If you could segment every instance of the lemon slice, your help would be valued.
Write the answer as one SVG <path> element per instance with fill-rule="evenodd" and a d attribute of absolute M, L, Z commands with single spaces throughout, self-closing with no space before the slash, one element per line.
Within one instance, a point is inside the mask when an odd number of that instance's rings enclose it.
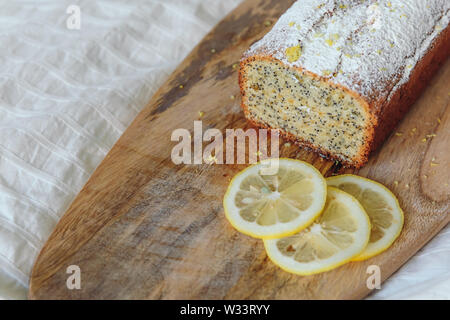
<path fill-rule="evenodd" d="M 328 185 L 336 187 L 348 193 L 357 198 L 370 218 L 372 227 L 369 243 L 365 250 L 353 260 L 358 261 L 365 260 L 382 252 L 389 248 L 399 235 L 402 229 L 404 220 L 403 212 L 396 197 L 392 193 L 392 192 L 382 185 L 378 183 L 365 178 L 353 175 L 343 175 L 327 178 Z"/>
<path fill-rule="evenodd" d="M 285 271 L 301 275 L 309 275 L 331 270 L 349 261 L 363 251 L 369 241 L 370 233 L 370 222 L 368 217 L 361 205 L 354 197 L 336 188 L 328 187 L 326 204 L 323 213 L 306 229 L 294 235 L 282 239 L 264 240 L 266 251 L 271 260 Z"/>
<path fill-rule="evenodd" d="M 256 238 L 269 239 L 278 238 L 293 234 L 308 226 L 321 212 L 325 204 L 327 187 L 325 180 L 319 171 L 309 164 L 298 160 L 286 159 L 269 159 L 247 168 L 234 177 L 229 186 L 224 198 L 224 206 L 226 218 L 238 231 Z"/>

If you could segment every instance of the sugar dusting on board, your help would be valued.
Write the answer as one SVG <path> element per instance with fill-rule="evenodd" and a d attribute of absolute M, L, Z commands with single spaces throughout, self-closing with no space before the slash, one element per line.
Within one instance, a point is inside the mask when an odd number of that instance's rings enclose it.
<path fill-rule="evenodd" d="M 263 39 L 252 46 L 245 56 L 268 54 L 290 66 L 302 68 L 342 85 L 368 98 L 375 99 L 388 99 L 395 88 L 408 81 L 411 72 L 430 47 L 441 31 L 448 26 L 450 18 L 450 0 L 389 0 L 378 1 L 362 0 L 358 1 L 302 0 L 296 2 L 279 20 L 272 29 Z"/>

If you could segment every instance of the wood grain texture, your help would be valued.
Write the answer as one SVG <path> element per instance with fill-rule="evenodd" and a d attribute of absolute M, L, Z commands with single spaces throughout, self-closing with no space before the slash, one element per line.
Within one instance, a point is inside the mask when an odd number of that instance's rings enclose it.
<path fill-rule="evenodd" d="M 240 165 L 174 165 L 170 156 L 174 143 L 169 140 L 173 130 L 179 128 L 192 129 L 200 111 L 204 111 L 203 126 L 221 129 L 247 127 L 240 105 L 237 69 L 233 68 L 246 48 L 270 29 L 264 21 L 274 22 L 294 1 L 250 0 L 245 2 L 218 25 L 198 46 L 166 82 L 119 140 L 95 172 L 63 217 L 38 257 L 31 276 L 29 297 L 33 299 L 316 299 L 358 299 L 370 293 L 366 286 L 366 266 L 375 264 L 380 266 L 384 281 L 449 222 L 450 190 L 449 185 L 450 93 L 450 61 L 444 65 L 420 99 L 395 130 L 403 135 L 392 135 L 379 151 L 372 155 L 368 165 L 357 173 L 385 184 L 397 195 L 405 214 L 405 227 L 400 237 L 388 251 L 365 262 L 351 263 L 327 273 L 306 277 L 295 276 L 284 272 L 270 262 L 264 251 L 262 242 L 240 234 L 227 223 L 223 213 L 222 198 L 231 177 L 246 166 Z M 282 146 L 282 156 L 301 158 L 313 164 L 326 175 L 347 172 L 352 172 L 296 146 Z M 66 267 L 77 264 L 81 269 L 81 290 L 68 290 L 66 286 Z"/>

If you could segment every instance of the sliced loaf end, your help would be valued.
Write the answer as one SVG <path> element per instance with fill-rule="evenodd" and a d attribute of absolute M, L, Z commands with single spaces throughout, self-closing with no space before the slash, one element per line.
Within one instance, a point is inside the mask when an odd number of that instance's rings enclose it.
<path fill-rule="evenodd" d="M 297 67 L 291 67 L 272 57 L 259 55 L 246 58 L 241 62 L 240 81 L 242 96 L 242 105 L 246 118 L 256 126 L 274 129 L 279 129 L 283 136 L 301 146 L 307 147 L 329 158 L 339 161 L 348 166 L 360 167 L 366 163 L 372 144 L 376 119 L 370 112 L 368 104 L 356 93 L 342 86 L 329 82 L 323 77 Z"/>

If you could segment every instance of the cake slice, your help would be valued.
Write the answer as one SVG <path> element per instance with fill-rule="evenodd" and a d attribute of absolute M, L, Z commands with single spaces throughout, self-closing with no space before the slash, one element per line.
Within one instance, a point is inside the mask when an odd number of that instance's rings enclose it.
<path fill-rule="evenodd" d="M 381 144 L 421 93 L 434 73 L 450 54 L 449 21 L 450 0 L 356 1 L 303 0 L 296 2 L 279 20 L 268 34 L 245 53 L 240 66 L 240 84 L 242 96 L 242 105 L 246 118 L 257 126 L 279 130 L 287 138 L 302 146 L 308 147 L 331 159 L 337 160 L 348 166 L 361 167 L 368 161 L 369 154 Z"/>

